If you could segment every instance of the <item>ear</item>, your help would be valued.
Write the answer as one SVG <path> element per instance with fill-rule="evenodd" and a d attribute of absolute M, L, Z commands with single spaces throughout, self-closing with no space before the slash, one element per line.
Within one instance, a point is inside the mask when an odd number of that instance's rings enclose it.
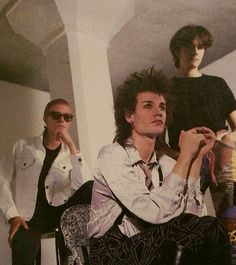
<path fill-rule="evenodd" d="M 125 118 L 128 123 L 132 123 L 133 121 L 133 114 L 127 113 L 125 113 Z"/>
<path fill-rule="evenodd" d="M 43 120 L 45 124 L 46 122 L 45 116 L 44 115 Z"/>

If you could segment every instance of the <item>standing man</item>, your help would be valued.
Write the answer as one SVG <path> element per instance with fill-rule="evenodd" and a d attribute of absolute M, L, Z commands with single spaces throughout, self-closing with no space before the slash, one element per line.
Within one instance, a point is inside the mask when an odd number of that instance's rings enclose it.
<path fill-rule="evenodd" d="M 172 54 L 175 66 L 178 70 L 177 75 L 172 80 L 172 93 L 175 104 L 172 123 L 168 127 L 169 139 L 169 143 L 172 148 L 179 151 L 178 141 L 181 130 L 187 130 L 196 126 L 204 126 L 209 128 L 216 133 L 223 130 L 227 130 L 226 121 L 228 121 L 232 131 L 236 130 L 236 102 L 232 92 L 226 83 L 222 78 L 215 76 L 204 75 L 199 69 L 206 50 L 212 46 L 213 41 L 213 37 L 209 31 L 204 27 L 199 25 L 188 25 L 179 29 L 172 38 L 170 42 L 170 50 Z M 205 159 L 202 171 L 203 175 L 208 178 L 210 174 L 207 160 Z M 230 141 L 231 135 L 226 134 L 222 140 Z M 204 192 L 208 184 L 206 182 L 201 187 Z"/>
<path fill-rule="evenodd" d="M 212 46 L 213 38 L 210 32 L 205 27 L 198 25 L 187 25 L 178 30 L 172 38 L 170 44 L 170 48 L 175 65 L 178 70 L 176 77 L 173 78 L 172 83 L 173 84 L 172 93 L 174 97 L 176 105 L 173 115 L 173 121 L 168 128 L 170 141 L 170 146 L 175 149 L 178 149 L 178 141 L 180 133 L 182 129 L 187 130 L 196 126 L 205 126 L 216 132 L 226 128 L 226 120 L 228 121 L 232 130 L 236 130 L 236 103 L 232 92 L 226 83 L 222 78 L 215 76 L 204 75 L 199 69 L 199 67 L 203 59 L 206 50 Z"/>
<path fill-rule="evenodd" d="M 45 129 L 42 135 L 26 139 L 19 140 L 14 146 L 11 155 L 7 156 L 0 164 L 0 207 L 10 225 L 9 236 L 9 241 L 12 251 L 12 265 L 34 265 L 36 257 L 39 255 L 41 234 L 52 231 L 59 224 L 60 216 L 65 209 L 81 200 L 79 188 L 86 182 L 91 179 L 90 174 L 85 161 L 70 135 L 69 130 L 73 117 L 71 109 L 67 101 L 63 99 L 56 99 L 48 103 L 45 109 L 43 119 L 45 123 Z M 88 187 L 88 193 L 91 188 L 92 187 Z"/>

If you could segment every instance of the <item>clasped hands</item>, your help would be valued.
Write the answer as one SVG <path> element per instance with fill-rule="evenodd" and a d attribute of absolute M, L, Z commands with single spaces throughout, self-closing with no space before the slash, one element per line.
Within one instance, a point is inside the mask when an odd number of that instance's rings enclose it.
<path fill-rule="evenodd" d="M 183 156 L 192 160 L 194 160 L 198 158 L 200 159 L 209 152 L 214 145 L 216 138 L 214 132 L 208 128 L 204 127 L 196 127 L 186 131 L 182 130 L 180 136 L 179 141 L 180 153 L 180 157 Z"/>

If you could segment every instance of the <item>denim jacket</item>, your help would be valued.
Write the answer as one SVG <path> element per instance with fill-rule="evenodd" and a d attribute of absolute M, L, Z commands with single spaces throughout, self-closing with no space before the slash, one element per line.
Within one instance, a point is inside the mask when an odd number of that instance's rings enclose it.
<path fill-rule="evenodd" d="M 9 219 L 16 216 L 20 216 L 26 220 L 30 220 L 34 212 L 36 202 L 38 186 L 38 180 L 46 153 L 43 144 L 43 137 L 39 136 L 20 140 L 16 142 L 10 155 L 3 158 L 0 164 L 0 207 L 5 217 Z M 58 206 L 64 204 L 82 184 L 91 179 L 92 179 L 90 172 L 81 153 L 77 155 L 71 155 L 68 147 L 62 143 L 62 146 L 45 179 L 45 190 L 48 203 L 54 206 Z"/>

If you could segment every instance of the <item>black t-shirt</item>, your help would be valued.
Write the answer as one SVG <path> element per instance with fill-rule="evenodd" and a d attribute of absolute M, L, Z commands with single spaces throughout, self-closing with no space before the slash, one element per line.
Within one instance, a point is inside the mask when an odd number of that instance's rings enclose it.
<path fill-rule="evenodd" d="M 61 146 L 60 146 L 54 150 L 49 149 L 45 147 L 46 154 L 43 163 L 38 182 L 38 190 L 35 210 L 32 219 L 30 220 L 30 224 L 34 226 L 38 226 L 38 229 L 45 230 L 49 230 L 55 226 L 61 213 L 61 206 L 55 207 L 50 205 L 47 200 L 45 190 L 45 179 L 52 165 L 60 150 Z"/>
<path fill-rule="evenodd" d="M 171 91 L 174 101 L 174 105 L 173 120 L 168 128 L 169 138 L 169 143 L 172 148 L 178 149 L 178 142 L 181 129 L 182 130 L 187 130 L 196 126 L 204 126 L 210 128 L 215 132 L 226 127 L 226 121 L 229 117 L 229 114 L 236 109 L 236 102 L 232 92 L 224 80 L 220 77 L 205 75 L 204 74 L 200 77 L 176 78 L 172 78 L 172 87 Z"/>

